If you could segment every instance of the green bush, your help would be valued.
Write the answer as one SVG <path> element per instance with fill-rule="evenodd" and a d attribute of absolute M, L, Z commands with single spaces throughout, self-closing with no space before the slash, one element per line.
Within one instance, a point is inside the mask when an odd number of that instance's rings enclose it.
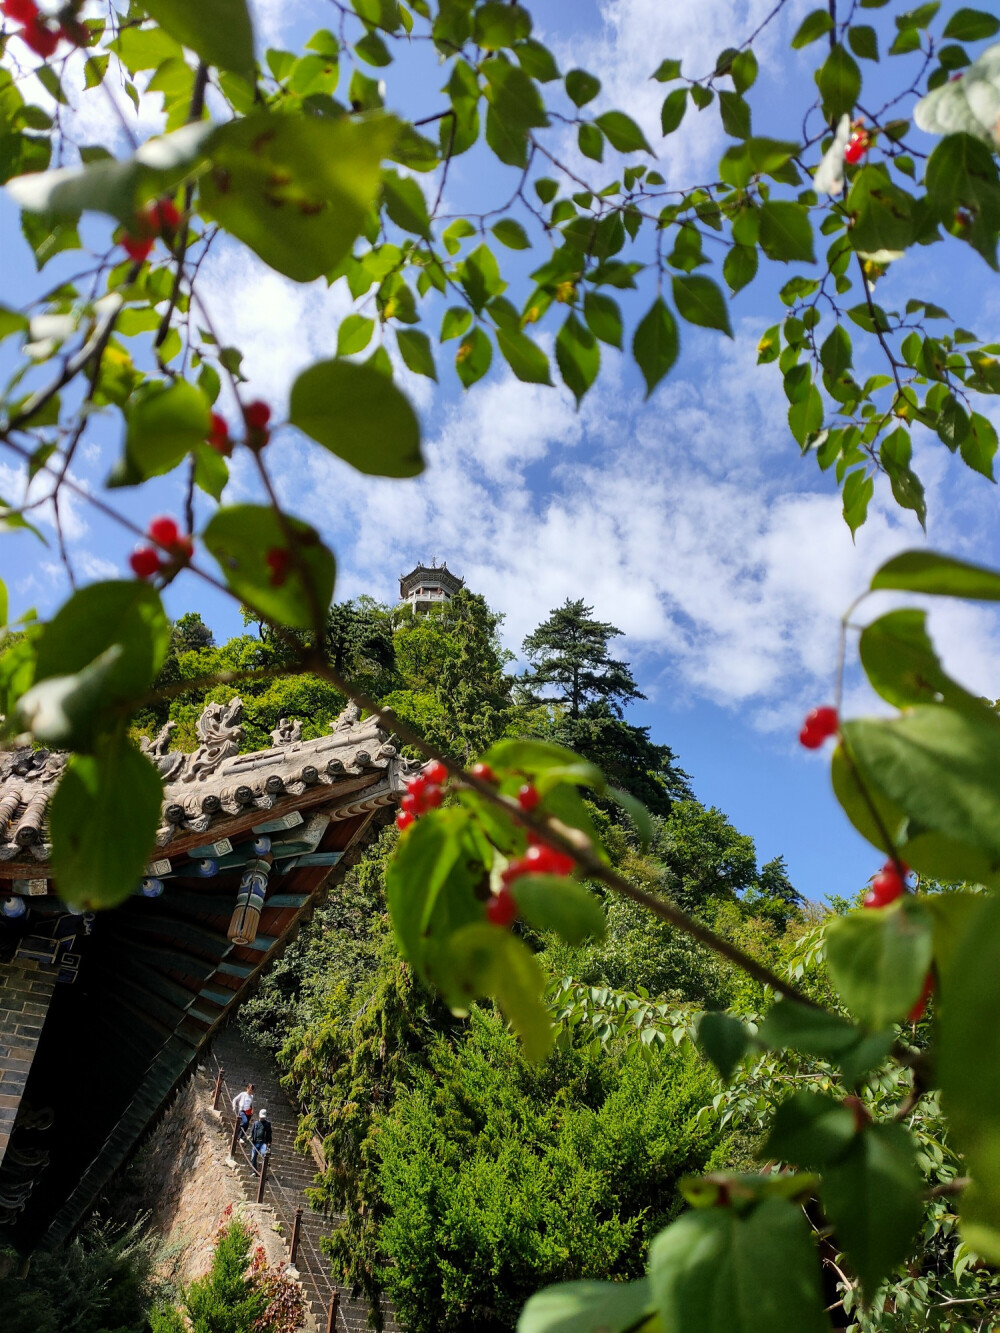
<path fill-rule="evenodd" d="M 93 1223 L 67 1246 L 57 1250 L 40 1249 L 33 1255 L 27 1277 L 0 1277 L 0 1323 L 5 1333 L 146 1333 L 153 1308 L 165 1295 L 154 1271 L 159 1247 L 155 1238 L 142 1235 L 142 1220 L 125 1229 L 98 1222 Z"/>
<path fill-rule="evenodd" d="M 556 1054 L 540 1068 L 526 1063 L 498 1015 L 474 1008 L 467 1038 L 455 1045 L 440 1039 L 430 1051 L 429 1068 L 415 1074 L 411 1095 L 400 1098 L 378 1124 L 379 1181 L 388 1214 L 381 1227 L 385 1287 L 410 1333 L 512 1330 L 523 1301 L 544 1283 L 575 1278 L 635 1277 L 642 1272 L 647 1240 L 679 1211 L 678 1177 L 705 1168 L 718 1141 L 716 1127 L 696 1124 L 697 1113 L 712 1097 L 714 1082 L 690 1050 L 630 1051 L 618 1047 L 592 1056 L 576 1050 Z"/>
<path fill-rule="evenodd" d="M 247 1333 L 260 1325 L 268 1306 L 268 1295 L 250 1272 L 251 1257 L 254 1241 L 252 1234 L 245 1224 L 237 1219 L 220 1231 L 209 1273 L 203 1278 L 191 1284 L 185 1293 L 184 1306 L 194 1333 Z"/>

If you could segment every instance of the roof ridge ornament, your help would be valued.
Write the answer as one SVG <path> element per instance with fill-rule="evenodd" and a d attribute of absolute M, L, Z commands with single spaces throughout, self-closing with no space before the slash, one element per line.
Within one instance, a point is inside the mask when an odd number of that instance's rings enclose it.
<path fill-rule="evenodd" d="M 301 740 L 302 736 L 302 722 L 297 719 L 290 719 L 286 717 L 281 717 L 275 729 L 270 732 L 272 743 L 275 748 L 291 745 Z"/>
<path fill-rule="evenodd" d="M 199 718 L 196 729 L 202 744 L 188 759 L 180 781 L 191 782 L 209 776 L 224 760 L 237 754 L 244 732 L 238 724 L 243 714 L 243 702 L 237 695 L 225 707 L 217 701 L 207 704 Z"/>

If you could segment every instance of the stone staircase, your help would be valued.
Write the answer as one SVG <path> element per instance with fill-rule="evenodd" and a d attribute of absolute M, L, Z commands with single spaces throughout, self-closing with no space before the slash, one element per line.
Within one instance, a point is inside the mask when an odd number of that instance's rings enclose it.
<path fill-rule="evenodd" d="M 330 1274 L 330 1265 L 321 1248 L 321 1238 L 330 1235 L 339 1220 L 312 1210 L 305 1190 L 313 1184 L 318 1169 L 311 1156 L 297 1152 L 295 1146 L 299 1115 L 281 1086 L 278 1071 L 267 1055 L 258 1048 L 243 1041 L 235 1028 L 225 1028 L 215 1037 L 207 1069 L 214 1080 L 220 1066 L 225 1070 L 225 1085 L 219 1106 L 228 1135 L 235 1127 L 231 1099 L 250 1082 L 255 1084 L 254 1114 L 266 1107 L 272 1127 L 272 1143 L 264 1200 L 274 1211 L 282 1225 L 286 1243 L 291 1240 L 296 1208 L 302 1208 L 296 1266 L 320 1333 L 327 1333 L 330 1307 L 337 1289 Z M 340 1290 L 332 1333 L 362 1333 L 369 1328 L 369 1306 L 365 1299 L 352 1300 L 348 1291 Z M 236 1158 L 241 1179 L 249 1197 L 255 1199 L 259 1178 L 250 1168 L 247 1154 L 237 1149 Z M 390 1310 L 384 1310 L 386 1333 L 402 1333 Z"/>

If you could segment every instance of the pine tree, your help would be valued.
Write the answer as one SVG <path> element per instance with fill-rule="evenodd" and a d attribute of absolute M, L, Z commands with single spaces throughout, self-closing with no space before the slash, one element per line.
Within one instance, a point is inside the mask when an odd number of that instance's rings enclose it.
<path fill-rule="evenodd" d="M 259 1325 L 267 1310 L 269 1298 L 259 1283 L 254 1282 L 249 1271 L 253 1238 L 248 1228 L 240 1221 L 234 1221 L 219 1234 L 209 1273 L 189 1287 L 184 1297 L 184 1306 L 194 1333 L 246 1333 Z"/>
<path fill-rule="evenodd" d="M 593 619 L 593 608 L 585 605 L 583 599 L 567 600 L 563 606 L 552 611 L 548 619 L 523 641 L 523 650 L 533 667 L 522 679 L 523 687 L 535 702 L 556 701 L 564 703 L 573 719 L 578 719 L 588 702 L 605 702 L 616 717 L 622 717 L 622 704 L 630 700 L 645 698 L 637 686 L 628 664 L 611 656 L 608 650 L 609 640 L 623 633 L 616 626 Z M 556 695 L 542 693 L 549 687 L 555 687 L 561 692 Z"/>

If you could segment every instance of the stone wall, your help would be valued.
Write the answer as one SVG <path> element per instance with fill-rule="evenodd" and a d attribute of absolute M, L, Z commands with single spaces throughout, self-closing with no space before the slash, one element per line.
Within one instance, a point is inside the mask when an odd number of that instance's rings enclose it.
<path fill-rule="evenodd" d="M 15 958 L 12 962 L 0 964 L 0 1165 L 3 1160 L 55 985 L 57 968 L 29 959 Z"/>

